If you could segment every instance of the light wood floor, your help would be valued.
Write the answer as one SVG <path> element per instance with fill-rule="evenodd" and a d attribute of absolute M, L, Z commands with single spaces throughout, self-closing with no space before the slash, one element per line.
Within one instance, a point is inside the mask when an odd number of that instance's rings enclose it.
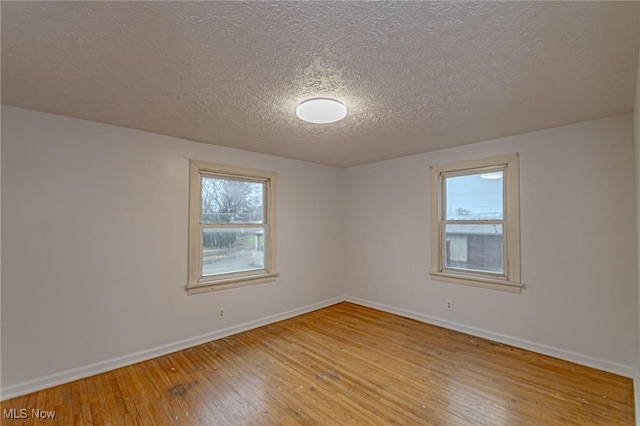
<path fill-rule="evenodd" d="M 39 409 L 56 411 L 55 421 L 2 419 L 2 425 L 35 424 L 81 425 L 86 424 L 194 425 L 307 424 L 325 425 L 388 424 L 415 425 L 632 425 L 634 421 L 632 380 L 556 359 L 348 303 L 342 303 L 318 311 L 172 354 L 0 403 L 2 409 Z"/>

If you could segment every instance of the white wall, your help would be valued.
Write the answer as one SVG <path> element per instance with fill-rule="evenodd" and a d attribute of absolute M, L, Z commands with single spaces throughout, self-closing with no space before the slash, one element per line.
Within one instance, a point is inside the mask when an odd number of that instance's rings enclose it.
<path fill-rule="evenodd" d="M 357 167 L 344 170 L 3 106 L 2 111 L 2 214 L 1 387 L 10 387 L 33 379 L 186 339 L 346 294 L 450 322 L 501 334 L 631 368 L 639 367 L 638 292 L 632 115 L 620 116 Z M 429 280 L 429 209 L 428 166 L 513 152 L 519 152 L 521 175 L 522 278 L 527 288 L 519 295 Z M 185 294 L 187 255 L 188 162 L 190 158 L 279 172 L 279 278 L 278 282 L 191 296 Z M 218 321 L 215 313 L 220 306 L 227 307 L 227 320 Z M 453 299 L 454 311 L 444 310 L 444 299 Z"/>
<path fill-rule="evenodd" d="M 637 75 L 635 89 L 634 122 L 634 135 L 635 157 L 636 185 L 636 193 L 637 223 L 640 228 L 640 63 L 637 64 Z M 638 426 L 640 426 L 640 337 L 639 344 L 637 364 L 639 371 L 635 381 L 636 422 Z M 640 278 L 638 282 L 638 304 L 640 305 Z M 640 271 L 640 249 L 638 254 L 637 264 Z M 637 320 L 640 328 L 640 307 L 639 307 Z M 637 245 L 640 248 L 640 229 L 637 236 L 638 238 Z M 639 56 L 640 59 L 640 51 Z"/>
<path fill-rule="evenodd" d="M 2 259 L 1 252 L 2 241 L 1 234 L 2 225 L 1 227 L 2 220 L 1 217 L 1 205 L 0 207 L 0 324 L 2 317 L 2 305 L 1 298 L 2 290 L 1 292 L 2 286 L 2 277 L 1 270 L 2 272 L 1 259 Z M 0 388 L 1 390 L 2 376 L 2 371 L 1 367 L 2 363 L 2 358 L 1 353 L 2 355 L 1 323 L 0 326 Z M 2 199 L 1 194 L 1 174 L 2 176 L 1 169 L 1 153 L 2 151 L 1 146 L 1 142 L 2 138 L 0 136 L 0 200 Z M 1 120 L 2 111 L 0 108 L 0 124 Z M 1 131 L 1 124 L 0 126 L 0 133 Z"/>
<path fill-rule="evenodd" d="M 356 167 L 345 170 L 345 282 L 347 294 L 377 303 L 465 326 L 502 334 L 517 339 L 576 353 L 612 364 L 620 364 L 623 370 L 632 372 L 638 363 L 638 295 L 633 144 L 632 115 L 625 115 Z M 521 295 L 434 281 L 428 275 L 430 254 L 428 166 L 515 152 L 520 153 L 522 279 L 526 287 Z M 453 299 L 454 311 L 445 310 L 445 299 Z"/>
<path fill-rule="evenodd" d="M 2 298 L 2 388 L 36 378 L 181 340 L 333 298 L 342 294 L 341 169 L 181 140 L 149 133 L 2 106 Z M 184 292 L 187 276 L 188 160 L 193 159 L 275 171 L 279 174 L 278 227 L 278 265 L 281 275 L 277 282 L 190 296 Z M 226 320 L 216 320 L 217 307 L 226 307 Z"/>

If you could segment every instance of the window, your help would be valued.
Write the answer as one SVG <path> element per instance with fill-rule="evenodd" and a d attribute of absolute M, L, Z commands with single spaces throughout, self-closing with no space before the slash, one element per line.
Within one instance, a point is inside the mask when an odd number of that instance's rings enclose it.
<path fill-rule="evenodd" d="M 191 294 L 276 280 L 278 274 L 276 270 L 276 207 L 277 177 L 276 173 L 190 161 L 189 255 L 187 292 Z"/>
<path fill-rule="evenodd" d="M 436 280 L 515 292 L 520 292 L 522 287 L 520 280 L 519 203 L 519 184 L 518 155 L 514 154 L 454 164 L 431 167 L 431 277 Z"/>

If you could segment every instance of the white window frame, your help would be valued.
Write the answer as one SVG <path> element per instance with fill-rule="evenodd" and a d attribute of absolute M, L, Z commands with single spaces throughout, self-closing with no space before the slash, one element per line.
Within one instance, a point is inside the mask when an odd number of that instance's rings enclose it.
<path fill-rule="evenodd" d="M 431 260 L 430 275 L 433 280 L 506 291 L 520 293 L 522 288 L 520 268 L 520 225 L 519 202 L 519 161 L 518 154 L 507 155 L 430 167 L 431 217 L 430 223 L 431 241 Z M 504 171 L 503 196 L 504 215 L 502 220 L 476 220 L 472 222 L 492 224 L 499 221 L 503 226 L 503 256 L 504 274 L 496 274 L 478 271 L 453 269 L 445 267 L 445 213 L 445 198 L 444 177 L 493 172 Z"/>
<path fill-rule="evenodd" d="M 268 282 L 276 280 L 279 275 L 277 271 L 276 239 L 277 173 L 258 170 L 190 160 L 189 223 L 188 284 L 185 288 L 188 294 L 194 294 Z M 202 203 L 202 187 L 201 180 L 203 176 L 209 177 L 250 181 L 264 183 L 263 203 L 265 212 L 264 227 L 265 256 L 263 269 L 237 272 L 210 276 L 202 276 L 202 230 L 212 225 L 202 223 L 201 219 Z"/>

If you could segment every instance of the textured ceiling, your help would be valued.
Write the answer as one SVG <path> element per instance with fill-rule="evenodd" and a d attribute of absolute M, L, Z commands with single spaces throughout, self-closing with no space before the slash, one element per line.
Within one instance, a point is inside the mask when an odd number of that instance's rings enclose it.
<path fill-rule="evenodd" d="M 1 103 L 194 140 L 338 166 L 350 166 L 633 111 L 634 76 L 638 53 L 640 2 L 445 2 L 1 2 Z M 346 120 L 326 125 L 303 123 L 294 116 L 297 103 L 313 96 L 337 97 L 350 108 Z"/>

